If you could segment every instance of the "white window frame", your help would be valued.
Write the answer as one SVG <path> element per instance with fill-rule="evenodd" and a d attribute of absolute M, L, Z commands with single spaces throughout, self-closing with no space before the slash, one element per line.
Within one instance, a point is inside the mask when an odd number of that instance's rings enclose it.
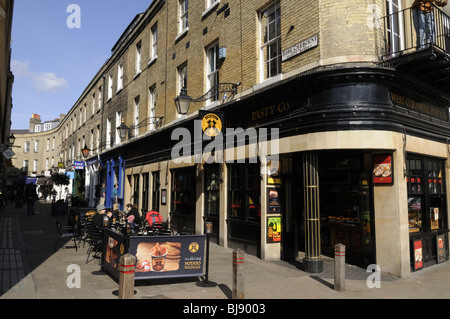
<path fill-rule="evenodd" d="M 39 125 L 35 125 L 34 132 L 37 133 L 41 132 L 41 124 L 37 124 Z"/>
<path fill-rule="evenodd" d="M 121 142 L 120 133 L 119 135 L 119 130 L 117 130 L 117 126 L 118 128 L 121 124 L 122 120 L 122 112 L 120 111 L 116 111 L 116 119 L 115 124 L 116 122 L 115 129 L 115 138 L 116 144 L 120 144 Z"/>
<path fill-rule="evenodd" d="M 158 36 L 158 25 L 157 23 L 151 28 L 150 55 L 150 62 L 151 62 L 157 59 L 157 54 Z"/>
<path fill-rule="evenodd" d="M 117 86 L 117 92 L 118 92 L 123 89 L 123 66 L 121 63 L 119 66 L 118 64 L 118 69 Z"/>
<path fill-rule="evenodd" d="M 30 143 L 31 142 L 27 141 L 24 143 L 24 153 L 29 153 L 30 151 Z"/>
<path fill-rule="evenodd" d="M 276 2 L 260 12 L 260 82 L 270 79 L 282 73 L 281 66 L 281 11 L 280 2 Z M 276 45 L 277 53 L 273 56 L 267 57 L 267 50 L 272 50 L 271 45 Z M 271 72 L 270 63 L 274 61 L 275 61 L 277 70 L 273 75 Z M 270 27 L 274 25 L 274 34 L 271 38 L 265 39 L 265 36 L 270 37 Z M 271 14 L 275 14 L 275 19 L 272 21 L 268 21 Z M 278 18 L 280 22 L 279 26 L 277 22 Z"/>
<path fill-rule="evenodd" d="M 99 110 L 102 106 L 102 91 L 103 87 L 101 85 L 98 90 L 98 108 Z"/>
<path fill-rule="evenodd" d="M 134 137 L 138 137 L 139 135 L 139 127 L 140 115 L 139 117 L 140 111 L 140 96 L 137 96 L 134 100 Z"/>
<path fill-rule="evenodd" d="M 33 172 L 37 172 L 38 166 L 38 161 L 39 160 L 35 159 L 33 161 Z"/>
<path fill-rule="evenodd" d="M 96 100 L 96 96 L 95 91 L 92 96 L 92 114 L 95 114 L 96 108 L 95 110 Z"/>
<path fill-rule="evenodd" d="M 111 119 L 108 118 L 107 120 L 106 131 L 106 149 L 109 149 L 111 146 Z"/>
<path fill-rule="evenodd" d="M 35 153 L 39 152 L 39 140 L 36 140 L 35 143 L 34 147 L 34 151 Z"/>
<path fill-rule="evenodd" d="M 217 85 L 219 82 L 219 72 L 218 63 L 219 47 L 219 43 L 215 41 L 215 43 L 208 47 L 206 51 L 207 55 L 206 86 L 206 93 L 210 90 L 215 87 L 217 90 Z M 207 102 L 208 104 L 216 101 L 220 98 L 216 92 Z"/>
<path fill-rule="evenodd" d="M 187 0 L 179 0 L 179 18 L 178 33 L 179 35 L 189 30 L 189 9 L 188 11 L 189 5 L 189 1 Z"/>
<path fill-rule="evenodd" d="M 149 112 L 148 117 L 150 118 L 149 127 L 149 131 L 154 131 L 156 128 L 156 121 L 157 119 L 155 118 L 156 114 L 156 98 L 157 100 L 156 91 L 156 86 L 152 86 L 149 90 L 149 108 L 148 106 Z"/>
<path fill-rule="evenodd" d="M 23 172 L 28 172 L 29 162 L 28 160 L 23 160 L 23 164 L 22 169 Z"/>
<path fill-rule="evenodd" d="M 96 140 L 96 152 L 99 153 L 100 147 L 100 125 L 97 125 L 96 134 L 97 139 Z"/>
<path fill-rule="evenodd" d="M 141 72 L 142 53 L 142 41 L 139 41 L 136 45 L 136 50 L 135 63 L 136 75 L 140 74 Z"/>
<path fill-rule="evenodd" d="M 113 76 L 111 75 L 109 75 L 108 84 L 108 100 L 112 99 L 113 89 Z"/>

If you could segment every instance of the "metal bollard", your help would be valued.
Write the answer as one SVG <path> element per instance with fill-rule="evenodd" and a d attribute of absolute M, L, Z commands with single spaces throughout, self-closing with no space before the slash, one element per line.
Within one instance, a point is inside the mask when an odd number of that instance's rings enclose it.
<path fill-rule="evenodd" d="M 119 288 L 118 299 L 133 299 L 134 295 L 135 270 L 136 257 L 130 254 L 125 254 L 120 257 L 120 263 L 118 269 L 120 271 L 119 280 Z"/>
<path fill-rule="evenodd" d="M 233 251 L 233 282 L 232 299 L 245 299 L 244 288 L 243 272 L 244 260 L 244 251 L 240 249 L 237 249 Z"/>
<path fill-rule="evenodd" d="M 335 279 L 334 290 L 339 291 L 341 292 L 345 290 L 345 245 L 341 244 L 337 244 L 336 246 L 335 244 L 335 276 L 334 274 Z"/>

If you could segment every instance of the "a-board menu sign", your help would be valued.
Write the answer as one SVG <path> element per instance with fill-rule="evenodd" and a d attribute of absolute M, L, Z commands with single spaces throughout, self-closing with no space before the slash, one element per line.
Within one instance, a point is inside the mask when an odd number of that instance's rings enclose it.
<path fill-rule="evenodd" d="M 180 236 L 148 236 L 130 237 L 128 253 L 135 255 L 137 260 L 135 274 L 135 279 L 151 279 L 162 278 L 185 277 L 199 277 L 204 275 L 205 239 L 205 235 L 192 235 Z"/>
<path fill-rule="evenodd" d="M 136 256 L 135 280 L 183 277 L 200 277 L 204 275 L 205 251 L 205 235 L 153 236 L 132 236 L 128 238 L 110 229 L 106 229 L 105 233 L 103 249 L 102 264 L 104 269 L 113 275 L 118 278 L 119 274 L 118 268 L 121 256 L 127 253 Z"/>

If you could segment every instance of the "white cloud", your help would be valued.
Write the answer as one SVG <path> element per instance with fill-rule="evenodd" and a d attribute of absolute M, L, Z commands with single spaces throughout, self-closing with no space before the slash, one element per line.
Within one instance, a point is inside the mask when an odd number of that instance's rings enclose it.
<path fill-rule="evenodd" d="M 40 91 L 52 92 L 56 92 L 63 89 L 68 87 L 69 85 L 68 81 L 62 77 L 58 77 L 55 73 L 47 72 L 36 73 L 30 71 L 30 67 L 31 63 L 27 61 L 11 60 L 11 68 L 13 72 L 16 77 L 22 77 L 30 79 L 33 87 Z"/>
<path fill-rule="evenodd" d="M 31 75 L 31 73 L 29 70 L 30 62 L 26 61 L 12 60 L 11 63 L 11 68 L 13 72 L 15 77 L 27 77 Z"/>
<path fill-rule="evenodd" d="M 66 79 L 59 77 L 58 77 L 53 73 L 38 73 L 40 74 L 35 74 L 33 77 L 33 87 L 34 87 L 40 91 L 44 91 L 53 92 L 57 91 L 61 89 L 67 88 L 69 85 Z"/>

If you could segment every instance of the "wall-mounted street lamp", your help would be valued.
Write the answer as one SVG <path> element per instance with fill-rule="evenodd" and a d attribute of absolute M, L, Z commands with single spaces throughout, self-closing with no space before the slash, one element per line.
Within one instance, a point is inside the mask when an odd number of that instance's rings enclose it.
<path fill-rule="evenodd" d="M 14 135 L 12 133 L 9 137 L 9 138 L 8 142 L 9 140 L 9 144 L 11 147 L 14 143 L 16 139 Z"/>
<path fill-rule="evenodd" d="M 90 149 L 87 148 L 86 143 L 83 149 L 81 149 L 81 150 L 83 157 L 86 158 L 89 156 Z"/>
<path fill-rule="evenodd" d="M 174 100 L 177 110 L 178 114 L 183 115 L 187 114 L 191 103 L 193 102 L 195 103 L 205 101 L 218 96 L 223 93 L 230 93 L 233 97 L 233 95 L 237 94 L 237 88 L 242 84 L 239 82 L 237 83 L 220 83 L 210 89 L 207 93 L 200 97 L 196 99 L 194 99 L 187 95 L 187 91 L 185 87 L 181 87 L 180 95 L 175 98 Z"/>
<path fill-rule="evenodd" d="M 140 123 L 130 127 L 126 126 L 123 120 L 122 121 L 121 125 L 117 127 L 118 133 L 119 133 L 119 137 L 122 139 L 126 138 L 132 131 L 138 128 L 151 124 L 155 124 L 155 127 L 158 128 L 161 126 L 163 117 L 149 117 L 140 122 Z"/>

